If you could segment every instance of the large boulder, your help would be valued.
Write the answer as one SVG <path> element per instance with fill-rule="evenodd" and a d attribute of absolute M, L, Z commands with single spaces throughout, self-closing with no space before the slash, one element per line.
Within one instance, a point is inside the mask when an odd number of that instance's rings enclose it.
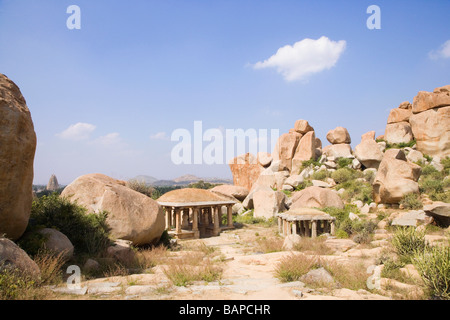
<path fill-rule="evenodd" d="M 315 159 L 316 153 L 316 139 L 314 131 L 310 131 L 303 136 L 300 141 L 295 151 L 294 156 L 292 160 L 292 165 L 291 174 L 299 174 L 302 167 L 302 163 L 311 159 Z"/>
<path fill-rule="evenodd" d="M 410 121 L 412 131 L 417 142 L 417 150 L 432 157 L 436 156 L 443 158 L 450 156 L 450 106 L 425 111 L 420 113 L 414 114 L 411 116 Z"/>
<path fill-rule="evenodd" d="M 437 88 L 432 92 L 421 91 L 414 99 L 412 108 L 412 112 L 415 114 L 418 113 L 435 108 L 450 106 L 450 93 L 448 90 L 448 85 L 443 87 Z"/>
<path fill-rule="evenodd" d="M 373 192 L 375 203 L 381 203 L 394 204 L 398 203 L 403 199 L 405 195 L 412 193 L 419 193 L 419 187 L 417 182 L 421 173 L 421 167 L 415 164 L 408 162 L 402 149 L 390 149 L 385 152 L 382 162 L 381 162 L 373 184 Z"/>
<path fill-rule="evenodd" d="M 27 253 L 15 244 L 15 243 L 8 239 L 0 238 L 0 271 L 7 269 L 14 270 L 18 270 L 30 276 L 37 277 L 41 274 L 38 265 L 26 254 Z"/>
<path fill-rule="evenodd" d="M 383 158 L 383 153 L 378 146 L 377 142 L 372 138 L 368 138 L 372 136 L 372 131 L 363 135 L 361 143 L 355 147 L 354 153 L 356 158 L 367 168 L 373 168 L 378 169 L 379 165 Z"/>
<path fill-rule="evenodd" d="M 335 145 L 330 145 L 323 148 L 323 154 L 327 156 L 328 157 L 334 157 L 335 159 L 342 158 L 351 158 L 353 157 L 352 153 L 352 149 L 350 144 L 333 144 Z"/>
<path fill-rule="evenodd" d="M 450 205 L 449 203 L 439 202 L 433 202 L 432 204 L 426 205 L 423 209 L 427 215 L 433 217 L 436 222 L 443 227 L 447 227 L 450 226 Z"/>
<path fill-rule="evenodd" d="M 0 194 L 0 235 L 5 234 L 7 238 L 15 240 L 21 237 L 27 226 L 31 210 L 32 199 L 33 165 L 36 147 L 36 136 L 30 112 L 19 88 L 8 78 L 4 75 L 0 73 Z"/>
<path fill-rule="evenodd" d="M 233 197 L 240 201 L 242 201 L 248 196 L 249 192 L 247 188 L 239 186 L 229 185 L 219 185 L 210 190 L 211 191 L 220 194 Z"/>
<path fill-rule="evenodd" d="M 350 144 L 351 142 L 351 138 L 347 129 L 343 127 L 338 127 L 334 129 L 329 131 L 326 137 L 328 141 L 332 144 Z"/>
<path fill-rule="evenodd" d="M 165 229 L 165 225 L 164 212 L 158 203 L 152 199 L 125 186 L 125 183 L 101 174 L 90 174 L 78 178 L 63 190 L 62 196 L 67 198 L 72 202 L 74 202 L 87 208 L 89 212 L 96 213 L 103 211 L 108 211 L 107 222 L 111 229 L 111 233 L 114 238 L 132 241 L 136 245 L 143 245 L 157 242 Z"/>
<path fill-rule="evenodd" d="M 344 209 L 344 204 L 341 198 L 336 192 L 329 189 L 318 187 L 312 186 L 305 189 L 295 193 L 292 197 L 292 204 L 289 209 L 294 209 L 307 207 L 314 208 L 318 208 L 335 207 L 340 209 Z"/>
<path fill-rule="evenodd" d="M 273 157 L 273 161 L 279 161 L 279 171 L 287 170 L 290 172 L 292 168 L 292 161 L 297 148 L 299 142 L 302 135 L 294 133 L 287 133 L 280 136 L 275 147 L 272 155 Z"/>
<path fill-rule="evenodd" d="M 250 153 L 246 153 L 248 154 L 241 155 L 229 161 L 229 166 L 233 176 L 233 184 L 236 186 L 240 186 L 245 188 L 251 190 L 253 185 L 261 173 L 265 168 L 258 163 L 257 157 Z"/>
<path fill-rule="evenodd" d="M 74 253 L 74 247 L 73 245 L 66 235 L 55 229 L 49 228 L 44 228 L 38 232 L 45 237 L 44 248 L 52 252 L 57 255 L 61 255 L 64 260 L 68 260 L 72 258 Z"/>
<path fill-rule="evenodd" d="M 259 187 L 253 194 L 254 217 L 258 218 L 262 218 L 269 219 L 273 217 L 280 212 L 285 211 L 285 199 L 286 195 L 280 191 L 275 191 L 268 187 Z"/>
<path fill-rule="evenodd" d="M 414 139 L 412 130 L 410 124 L 407 122 L 399 122 L 397 123 L 392 123 L 387 125 L 385 130 L 384 139 L 388 142 L 393 144 L 408 143 L 412 141 Z"/>
<path fill-rule="evenodd" d="M 295 124 L 294 129 L 295 131 L 301 134 L 306 134 L 307 132 L 314 131 L 314 129 L 309 123 L 307 120 L 297 120 Z"/>
<path fill-rule="evenodd" d="M 410 117 L 412 114 L 412 110 L 410 109 L 398 108 L 394 108 L 396 109 L 392 109 L 389 115 L 387 124 L 388 123 L 389 124 L 401 122 L 408 122 Z"/>

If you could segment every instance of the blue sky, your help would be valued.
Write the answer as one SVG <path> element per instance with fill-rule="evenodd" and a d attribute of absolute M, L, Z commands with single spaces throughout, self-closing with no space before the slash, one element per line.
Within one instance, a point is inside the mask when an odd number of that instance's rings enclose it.
<path fill-rule="evenodd" d="M 19 85 L 30 109 L 38 138 L 35 166 L 35 183 L 46 183 L 53 172 L 64 185 L 84 174 L 100 172 L 122 180 L 143 174 L 169 180 L 188 173 L 206 177 L 232 177 L 228 165 L 174 165 L 169 154 L 177 143 L 169 140 L 172 132 L 180 127 L 193 131 L 194 121 L 202 121 L 204 129 L 277 129 L 282 133 L 288 132 L 298 118 L 308 120 L 325 146 L 327 132 L 340 125 L 349 129 L 355 147 L 363 133 L 373 130 L 379 135 L 383 134 L 389 111 L 405 100 L 411 101 L 418 91 L 432 91 L 435 87 L 450 84 L 450 18 L 450 1 L 302 1 L 166 0 L 162 1 L 84 0 L 0 0 L 0 70 Z M 292 80 L 279 71 L 312 64 L 308 59 L 330 62 L 327 66 Z M 76 4 L 81 10 L 81 30 L 69 30 L 66 25 L 68 6 Z M 381 30 L 369 30 L 366 25 L 368 6 L 377 4 L 381 11 Z M 314 47 L 320 37 L 326 37 L 326 53 Z M 285 46 L 291 46 L 285 56 L 276 53 Z M 301 41 L 306 39 L 314 40 L 309 44 Z M 266 67 L 254 68 L 258 62 Z"/>

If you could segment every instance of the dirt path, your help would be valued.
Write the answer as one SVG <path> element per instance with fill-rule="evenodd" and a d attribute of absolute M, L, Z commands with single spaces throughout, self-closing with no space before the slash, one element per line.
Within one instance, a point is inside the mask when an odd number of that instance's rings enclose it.
<path fill-rule="evenodd" d="M 152 300 L 276 300 L 343 299 L 385 299 L 385 297 L 362 290 L 355 291 L 343 288 L 335 290 L 326 294 L 308 287 L 300 281 L 283 283 L 274 276 L 274 269 L 281 258 L 291 253 L 286 251 L 269 253 L 259 252 L 254 240 L 263 238 L 272 239 L 274 235 L 274 229 L 255 226 L 247 226 L 243 228 L 225 232 L 217 237 L 198 240 L 182 241 L 181 246 L 197 245 L 202 242 L 208 247 L 213 249 L 221 258 L 220 266 L 224 269 L 221 280 L 212 282 L 196 282 L 185 287 L 173 286 L 164 273 L 164 266 L 155 266 L 150 273 L 98 279 L 84 282 L 78 296 L 72 294 L 69 296 L 77 299 Z M 346 262 L 350 260 L 366 260 L 374 251 L 380 251 L 380 247 L 368 249 L 355 249 L 356 244 L 349 240 L 332 240 L 329 245 L 337 250 L 335 254 L 329 255 L 323 258 Z M 67 293 L 66 289 L 62 288 L 61 293 Z"/>

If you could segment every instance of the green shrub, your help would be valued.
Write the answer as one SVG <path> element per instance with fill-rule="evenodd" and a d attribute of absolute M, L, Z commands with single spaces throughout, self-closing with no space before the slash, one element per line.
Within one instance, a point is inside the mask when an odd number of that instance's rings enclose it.
<path fill-rule="evenodd" d="M 420 199 L 420 195 L 415 193 L 411 193 L 406 195 L 405 195 L 403 199 L 400 202 L 400 203 L 404 208 L 405 209 L 410 209 L 415 210 L 424 208 L 423 207 L 423 205 Z"/>
<path fill-rule="evenodd" d="M 364 181 L 358 180 L 349 180 L 345 182 L 338 185 L 337 189 L 344 188 L 344 193 L 340 197 L 347 202 L 351 202 L 355 200 L 359 200 L 363 202 L 369 204 L 373 202 L 373 186 L 369 183 Z"/>
<path fill-rule="evenodd" d="M 309 159 L 311 160 L 303 161 L 302 164 L 302 169 L 312 166 L 314 167 L 319 166 L 320 168 L 321 164 L 319 161 L 318 161 L 314 159 Z"/>
<path fill-rule="evenodd" d="M 311 177 L 312 180 L 324 180 L 330 176 L 329 172 L 326 170 L 321 170 L 313 173 Z"/>
<path fill-rule="evenodd" d="M 444 168 L 443 170 L 445 175 L 450 175 L 450 157 L 445 157 L 447 158 L 441 159 L 441 164 L 442 164 Z"/>
<path fill-rule="evenodd" d="M 402 149 L 408 147 L 412 148 L 417 143 L 415 139 L 411 141 L 406 143 L 392 143 L 386 142 L 386 150 L 391 149 Z"/>
<path fill-rule="evenodd" d="M 88 214 L 86 209 L 78 205 L 71 203 L 68 199 L 60 197 L 56 194 L 49 196 L 45 196 L 33 202 L 29 230 L 33 231 L 37 228 L 53 228 L 58 230 L 67 236 L 74 246 L 77 254 L 86 253 L 90 255 L 95 255 L 101 252 L 110 245 L 109 232 L 110 230 L 106 222 L 107 214 L 105 211 L 98 214 Z"/>
<path fill-rule="evenodd" d="M 405 263 L 410 263 L 415 253 L 418 251 L 420 252 L 424 250 L 428 245 L 425 240 L 425 232 L 418 231 L 413 227 L 403 228 L 401 227 L 396 230 L 392 239 L 392 245 L 394 246 L 395 250 L 399 257 L 401 262 Z"/>
<path fill-rule="evenodd" d="M 351 180 L 358 178 L 358 173 L 354 170 L 346 167 L 337 170 L 333 172 L 331 176 L 337 184 L 341 184 Z"/>
<path fill-rule="evenodd" d="M 450 247 L 446 246 L 434 246 L 432 247 L 426 247 L 425 250 L 417 251 L 413 259 L 413 263 L 419 272 L 428 290 L 431 297 L 435 299 L 450 300 Z"/>
<path fill-rule="evenodd" d="M 42 299 L 46 296 L 43 295 L 38 282 L 34 279 L 17 270 L 18 269 L 14 270 L 6 268 L 2 269 L 0 267 L 0 300 L 27 300 Z"/>
<path fill-rule="evenodd" d="M 346 168 L 350 165 L 352 164 L 353 160 L 354 159 L 346 158 L 339 158 L 337 161 L 337 165 L 339 169 L 342 168 Z"/>

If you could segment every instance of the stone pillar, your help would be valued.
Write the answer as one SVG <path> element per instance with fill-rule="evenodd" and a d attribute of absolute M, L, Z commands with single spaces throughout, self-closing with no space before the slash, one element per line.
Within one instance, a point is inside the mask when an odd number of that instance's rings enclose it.
<path fill-rule="evenodd" d="M 182 228 L 187 229 L 188 229 L 189 225 L 189 209 L 183 209 L 182 212 Z"/>
<path fill-rule="evenodd" d="M 310 234 L 309 221 L 303 221 L 305 230 L 305 235 L 306 237 L 310 237 Z"/>
<path fill-rule="evenodd" d="M 312 221 L 312 232 L 311 236 L 312 238 L 316 238 L 317 236 L 317 221 Z"/>
<path fill-rule="evenodd" d="M 208 227 L 209 225 L 209 212 L 210 208 L 203 208 L 203 219 L 205 227 Z"/>
<path fill-rule="evenodd" d="M 165 224 L 166 230 L 170 230 L 171 228 L 171 208 L 164 207 L 166 208 L 164 208 L 165 212 Z"/>
<path fill-rule="evenodd" d="M 331 221 L 330 233 L 333 237 L 335 234 L 335 221 Z"/>
<path fill-rule="evenodd" d="M 303 237 L 305 236 L 305 234 L 304 221 L 300 220 L 299 223 L 299 235 Z"/>
<path fill-rule="evenodd" d="M 227 220 L 228 226 L 229 228 L 233 228 L 234 226 L 233 227 L 232 212 L 232 207 L 233 206 L 229 205 L 227 207 Z"/>
<path fill-rule="evenodd" d="M 297 221 L 293 221 L 292 226 L 292 234 L 297 234 Z"/>
<path fill-rule="evenodd" d="M 214 236 L 218 236 L 220 233 L 220 216 L 219 212 L 221 209 L 221 207 L 220 206 L 216 206 L 215 208 L 214 206 L 214 212 L 213 210 L 214 215 L 213 222 L 214 220 L 213 234 Z"/>
<path fill-rule="evenodd" d="M 199 237 L 200 239 L 200 234 L 198 226 L 198 217 L 199 209 L 197 208 L 192 208 L 193 214 L 193 219 L 192 230 L 194 233 L 194 237 L 198 239 Z"/>
<path fill-rule="evenodd" d="M 182 230 L 181 221 L 181 215 L 182 211 L 179 209 L 175 209 L 176 223 L 176 232 L 177 234 L 181 234 Z"/>

